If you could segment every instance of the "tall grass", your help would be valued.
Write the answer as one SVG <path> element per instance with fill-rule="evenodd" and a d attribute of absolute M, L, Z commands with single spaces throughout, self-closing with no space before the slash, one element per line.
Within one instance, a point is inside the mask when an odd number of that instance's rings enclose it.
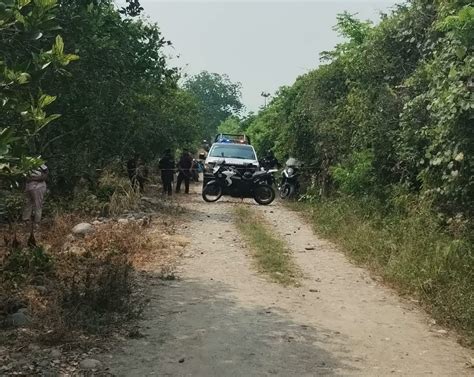
<path fill-rule="evenodd" d="M 117 175 L 109 171 L 104 171 L 99 180 L 99 186 L 102 191 L 110 191 L 111 194 L 108 200 L 108 210 L 111 215 L 119 215 L 127 210 L 135 210 L 139 207 L 141 195 L 138 189 L 133 187 L 132 186 L 129 179 Z"/>
<path fill-rule="evenodd" d="M 466 233 L 448 233 L 446 227 L 441 226 L 439 218 L 424 205 L 411 206 L 407 211 L 393 211 L 388 212 L 375 202 L 367 200 L 363 201 L 348 197 L 335 199 L 295 204 L 295 208 L 302 211 L 309 217 L 317 232 L 339 244 L 353 260 L 374 270 L 403 292 L 416 295 L 437 320 L 441 323 L 453 326 L 467 334 L 467 339 L 470 344 L 474 344 L 474 245 Z"/>

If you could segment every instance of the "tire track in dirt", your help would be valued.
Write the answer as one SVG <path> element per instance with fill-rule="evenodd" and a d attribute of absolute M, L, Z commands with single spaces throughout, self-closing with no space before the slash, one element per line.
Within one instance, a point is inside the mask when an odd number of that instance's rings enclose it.
<path fill-rule="evenodd" d="M 449 338 L 436 336 L 426 323 L 427 317 L 397 298 L 392 292 L 373 281 L 364 270 L 353 266 L 329 244 L 318 239 L 297 215 L 277 204 L 267 207 L 259 207 L 250 202 L 223 200 L 213 204 L 204 203 L 198 194 L 190 195 L 187 204 L 189 222 L 181 229 L 191 242 L 177 272 L 180 280 L 167 282 L 156 280 L 150 288 L 151 301 L 142 324 L 144 338 L 127 340 L 121 349 L 108 360 L 112 373 L 121 376 L 273 376 L 378 376 L 393 375 L 416 376 L 420 375 L 455 376 L 470 375 L 464 364 L 470 353 Z M 296 260 L 305 274 L 301 287 L 283 288 L 257 273 L 249 251 L 241 240 L 233 222 L 233 207 L 237 205 L 250 205 L 265 216 L 277 232 L 287 239 Z M 303 250 L 311 245 L 315 250 Z"/>

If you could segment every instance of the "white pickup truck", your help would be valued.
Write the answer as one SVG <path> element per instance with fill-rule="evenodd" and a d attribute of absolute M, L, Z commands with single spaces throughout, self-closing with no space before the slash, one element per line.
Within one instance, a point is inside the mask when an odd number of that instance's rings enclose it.
<path fill-rule="evenodd" d="M 259 164 L 254 147 L 248 144 L 220 143 L 214 143 L 210 149 L 207 157 L 205 161 L 204 185 L 211 179 L 213 178 L 212 174 L 212 170 L 217 162 L 220 160 L 225 160 L 225 165 L 234 167 L 238 170 L 248 170 L 250 169 L 255 171 L 259 169 Z"/>

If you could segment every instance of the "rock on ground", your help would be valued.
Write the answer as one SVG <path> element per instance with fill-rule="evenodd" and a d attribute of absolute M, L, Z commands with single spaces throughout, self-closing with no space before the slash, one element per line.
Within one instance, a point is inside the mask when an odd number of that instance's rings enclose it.
<path fill-rule="evenodd" d="M 85 359 L 81 361 L 79 365 L 81 369 L 86 370 L 91 370 L 98 369 L 102 367 L 102 363 L 98 360 L 94 359 Z"/>
<path fill-rule="evenodd" d="M 78 224 L 72 229 L 72 233 L 76 235 L 80 235 L 83 236 L 94 232 L 94 228 L 91 224 L 87 223 L 79 223 L 81 224 Z"/>
<path fill-rule="evenodd" d="M 27 314 L 25 311 L 19 311 L 15 313 L 10 315 L 7 319 L 7 323 L 15 327 L 23 327 L 27 326 L 31 323 L 31 319 Z"/>

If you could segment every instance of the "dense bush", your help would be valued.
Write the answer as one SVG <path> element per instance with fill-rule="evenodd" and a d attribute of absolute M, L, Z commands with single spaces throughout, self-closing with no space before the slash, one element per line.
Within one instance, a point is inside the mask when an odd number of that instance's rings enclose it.
<path fill-rule="evenodd" d="M 334 167 L 331 172 L 335 182 L 340 188 L 342 192 L 351 195 L 355 195 L 362 196 L 371 193 L 373 189 L 373 185 L 375 180 L 373 168 L 373 153 L 368 149 L 367 151 L 359 152 L 352 155 L 346 164 L 340 164 Z"/>
<path fill-rule="evenodd" d="M 370 181 L 360 183 L 366 187 L 352 188 L 364 195 L 369 185 L 374 192 L 387 195 L 393 192 L 391 186 L 403 184 L 410 192 L 431 198 L 436 209 L 450 217 L 460 214 L 472 220 L 474 204 L 474 135 L 472 127 L 472 97 L 474 8 L 465 0 L 435 2 L 424 0 L 411 0 L 405 5 L 400 5 L 389 15 L 385 15 L 377 26 L 359 21 L 349 14 L 340 15 L 336 29 L 348 40 L 323 55 L 324 63 L 317 69 L 298 78 L 293 86 L 282 89 L 270 105 L 256 116 L 248 130 L 260 152 L 273 146 L 281 157 L 289 152 L 315 168 L 313 172 L 318 177 L 331 176 L 335 179 L 317 179 L 324 185 L 335 184 L 347 191 L 350 179 L 359 175 L 361 166 L 354 162 L 367 151 L 371 150 L 371 174 Z M 321 192 L 325 193 L 334 191 L 326 187 Z"/>

